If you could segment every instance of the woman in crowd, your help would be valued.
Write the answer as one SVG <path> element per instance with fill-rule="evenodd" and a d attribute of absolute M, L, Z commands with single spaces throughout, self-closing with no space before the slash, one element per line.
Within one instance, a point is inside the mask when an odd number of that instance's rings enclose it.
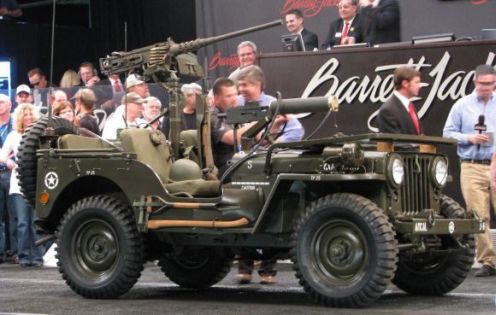
<path fill-rule="evenodd" d="M 79 74 L 75 71 L 71 69 L 65 71 L 61 79 L 59 84 L 60 88 L 64 89 L 69 99 L 70 98 L 77 92 L 77 91 L 81 85 L 81 82 Z"/>
<path fill-rule="evenodd" d="M 12 170 L 12 175 L 10 181 L 10 189 L 9 194 L 11 195 L 14 208 L 17 215 L 18 247 L 18 256 L 20 267 L 43 266 L 42 250 L 33 244 L 37 238 L 34 222 L 35 220 L 35 213 L 30 205 L 27 204 L 20 190 L 18 179 L 15 159 L 22 136 L 26 129 L 39 118 L 39 113 L 34 105 L 27 103 L 22 103 L 14 110 L 14 129 L 7 137 L 0 152 L 0 161 L 6 164 L 8 168 Z"/>
<path fill-rule="evenodd" d="M 53 116 L 57 116 L 65 119 L 69 121 L 74 125 L 77 126 L 78 124 L 78 120 L 76 119 L 74 109 L 72 105 L 69 101 L 62 101 L 58 102 L 54 102 L 52 106 L 52 114 Z"/>
<path fill-rule="evenodd" d="M 81 85 L 81 81 L 79 76 L 77 72 L 71 69 L 65 71 L 60 81 L 60 88 L 69 88 L 79 86 Z"/>

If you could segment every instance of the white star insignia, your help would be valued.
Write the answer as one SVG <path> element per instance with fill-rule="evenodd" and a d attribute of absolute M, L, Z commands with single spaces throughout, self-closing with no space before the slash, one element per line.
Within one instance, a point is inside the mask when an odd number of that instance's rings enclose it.
<path fill-rule="evenodd" d="M 49 189 L 54 189 L 58 184 L 58 175 L 54 172 L 50 172 L 46 174 L 45 179 L 45 186 Z"/>

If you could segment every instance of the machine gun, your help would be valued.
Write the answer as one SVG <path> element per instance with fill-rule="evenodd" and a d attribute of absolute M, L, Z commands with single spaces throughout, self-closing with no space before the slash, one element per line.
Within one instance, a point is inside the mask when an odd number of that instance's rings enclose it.
<path fill-rule="evenodd" d="M 193 80 L 198 80 L 203 76 L 202 69 L 198 62 L 196 56 L 190 53 L 200 48 L 219 41 L 261 30 L 282 24 L 282 19 L 241 30 L 217 36 L 206 38 L 200 38 L 190 41 L 182 43 L 175 43 L 170 37 L 167 41 L 126 52 L 114 52 L 110 55 L 100 59 L 100 67 L 102 72 L 106 74 L 117 74 L 142 69 L 146 79 L 151 78 L 158 84 L 168 91 L 170 96 L 169 109 L 170 129 L 168 137 L 171 142 L 172 151 L 175 158 L 180 158 L 180 138 L 179 134 L 180 130 L 181 122 L 180 110 L 178 105 L 180 101 L 179 80 L 178 76 L 185 76 Z"/>
<path fill-rule="evenodd" d="M 334 96 L 327 97 L 315 97 L 304 99 L 299 98 L 289 99 L 279 99 L 274 101 L 268 106 L 261 106 L 256 102 L 247 103 L 245 106 L 238 106 L 230 109 L 225 113 L 226 123 L 238 126 L 245 123 L 256 121 L 254 125 L 244 133 L 241 140 L 242 144 L 242 149 L 246 151 L 253 146 L 253 142 L 256 136 L 260 131 L 269 126 L 275 115 L 298 114 L 309 112 L 313 113 L 322 112 L 337 112 L 339 106 L 337 98 Z"/>
<path fill-rule="evenodd" d="M 282 24 L 282 20 L 276 20 L 271 22 L 217 36 L 206 38 L 199 38 L 194 40 L 181 43 L 176 43 L 169 37 L 166 42 L 158 43 L 126 52 L 113 52 L 108 56 L 104 58 L 100 58 L 100 66 L 102 73 L 108 74 L 117 74 L 142 68 L 149 69 L 156 69 L 164 66 L 167 68 L 176 57 L 181 54 L 191 52 L 211 44 L 227 39 L 272 27 L 277 26 Z M 191 58 L 185 57 L 180 60 L 186 63 L 178 63 L 180 73 L 189 74 L 194 74 L 201 70 L 201 67 L 197 67 L 199 63 L 193 64 L 195 60 L 186 60 Z"/>

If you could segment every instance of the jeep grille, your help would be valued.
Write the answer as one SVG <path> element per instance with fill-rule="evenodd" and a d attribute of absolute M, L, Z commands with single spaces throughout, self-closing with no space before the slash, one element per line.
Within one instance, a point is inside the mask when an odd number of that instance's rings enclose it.
<path fill-rule="evenodd" d="M 413 155 L 411 156 L 403 156 L 405 164 L 405 183 L 401 189 L 401 201 L 402 213 L 406 215 L 413 215 L 418 214 L 421 210 L 431 208 L 430 204 L 432 188 L 430 179 L 429 178 L 429 167 L 431 156 Z"/>

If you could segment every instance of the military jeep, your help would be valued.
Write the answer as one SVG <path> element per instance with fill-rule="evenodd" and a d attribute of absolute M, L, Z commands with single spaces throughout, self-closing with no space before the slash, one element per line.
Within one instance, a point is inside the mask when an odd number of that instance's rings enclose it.
<path fill-rule="evenodd" d="M 435 137 L 382 134 L 345 135 L 288 143 L 274 143 L 266 147 L 250 144 L 255 138 L 244 138 L 243 150 L 235 155 L 227 172 L 219 180 L 202 172 L 202 164 L 174 155 L 166 138 L 162 133 L 145 128 L 123 129 L 116 142 L 108 142 L 97 137 L 84 137 L 65 120 L 54 117 L 41 119 L 24 135 L 18 155 L 19 177 L 24 195 L 36 210 L 39 228 L 56 238 L 59 271 L 72 290 L 86 298 L 115 298 L 128 292 L 139 278 L 145 262 L 158 260 L 162 271 L 171 281 L 185 288 L 203 289 L 216 284 L 226 275 L 236 254 L 255 259 L 291 259 L 299 282 L 315 302 L 332 307 L 363 307 L 379 298 L 391 283 L 410 294 L 441 295 L 454 289 L 466 278 L 474 259 L 474 234 L 484 231 L 484 222 L 443 193 L 443 188 L 449 179 L 447 158 L 436 150 L 437 145 L 454 144 L 451 140 Z M 326 98 L 302 100 L 275 101 L 265 115 L 265 127 L 275 114 L 330 110 L 331 102 Z M 200 144 L 196 149 L 207 155 Z"/>

